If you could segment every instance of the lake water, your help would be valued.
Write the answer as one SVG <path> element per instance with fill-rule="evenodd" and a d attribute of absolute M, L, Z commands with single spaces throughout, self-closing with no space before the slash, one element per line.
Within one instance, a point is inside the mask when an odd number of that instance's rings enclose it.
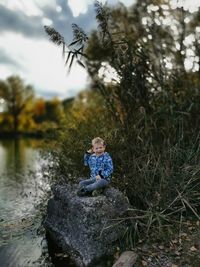
<path fill-rule="evenodd" d="M 40 208 L 42 202 L 45 206 L 44 200 L 47 192 L 50 192 L 50 188 L 47 177 L 42 172 L 42 168 L 48 162 L 41 157 L 40 148 L 41 141 L 37 140 L 23 139 L 17 140 L 0 140 L 0 267 L 27 267 L 32 266 L 36 267 L 43 266 L 54 266 L 49 259 L 47 243 L 42 230 L 41 223 L 42 218 Z"/>

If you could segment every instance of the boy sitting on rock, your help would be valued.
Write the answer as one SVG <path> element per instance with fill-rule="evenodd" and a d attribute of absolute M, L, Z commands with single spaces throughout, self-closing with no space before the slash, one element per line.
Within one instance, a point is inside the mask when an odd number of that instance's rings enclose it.
<path fill-rule="evenodd" d="M 83 196 L 90 195 L 93 191 L 93 196 L 96 190 L 101 189 L 102 189 L 108 186 L 111 180 L 111 176 L 113 172 L 113 164 L 112 159 L 109 154 L 110 153 L 105 152 L 106 145 L 103 139 L 99 137 L 97 137 L 92 140 L 92 149 L 88 150 L 84 155 L 84 164 L 85 166 L 89 166 L 91 172 L 90 175 L 90 179 L 88 179 L 84 180 L 79 183 L 80 188 L 78 191 L 78 196 Z"/>

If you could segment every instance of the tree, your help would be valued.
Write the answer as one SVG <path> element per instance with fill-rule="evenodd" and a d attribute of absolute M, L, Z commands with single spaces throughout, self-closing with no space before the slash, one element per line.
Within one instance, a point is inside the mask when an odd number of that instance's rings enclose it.
<path fill-rule="evenodd" d="M 64 115 L 63 110 L 62 102 L 57 98 L 53 98 L 53 99 L 45 101 L 45 120 L 54 122 L 58 124 L 61 122 Z"/>
<path fill-rule="evenodd" d="M 12 116 L 13 124 L 13 129 L 12 129 L 15 136 L 18 132 L 19 128 L 19 120 L 20 116 L 23 112 L 27 106 L 29 102 L 33 99 L 34 95 L 33 87 L 30 85 L 25 85 L 23 81 L 20 77 L 16 76 L 9 76 L 5 81 L 1 80 L 0 81 L 0 97 L 4 99 L 6 103 L 6 112 L 10 115 Z"/>

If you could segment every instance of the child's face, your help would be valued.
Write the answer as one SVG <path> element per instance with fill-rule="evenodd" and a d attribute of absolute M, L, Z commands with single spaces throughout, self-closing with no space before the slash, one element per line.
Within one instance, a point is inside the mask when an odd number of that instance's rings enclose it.
<path fill-rule="evenodd" d="M 93 151 L 96 155 L 100 155 L 104 153 L 105 149 L 105 145 L 101 144 L 94 144 L 93 147 Z"/>

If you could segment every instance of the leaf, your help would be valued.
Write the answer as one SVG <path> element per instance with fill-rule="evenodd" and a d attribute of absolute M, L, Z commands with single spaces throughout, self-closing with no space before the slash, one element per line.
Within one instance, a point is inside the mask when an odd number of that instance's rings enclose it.
<path fill-rule="evenodd" d="M 77 59 L 78 59 L 78 55 L 76 50 L 74 53 L 74 55 L 76 58 Z"/>
<path fill-rule="evenodd" d="M 65 49 L 65 43 L 63 43 L 62 56 L 64 59 Z"/>
<path fill-rule="evenodd" d="M 190 247 L 190 251 L 197 251 L 197 248 L 195 246 L 191 246 L 193 247 Z"/>
<path fill-rule="evenodd" d="M 77 52 L 79 52 L 83 51 L 84 45 L 82 45 L 78 50 L 77 48 Z"/>
<path fill-rule="evenodd" d="M 79 39 L 77 40 L 76 40 L 69 44 L 68 46 L 71 46 L 75 44 L 81 40 Z"/>
<path fill-rule="evenodd" d="M 69 64 L 69 68 L 70 70 L 73 63 L 74 57 L 74 53 L 71 59 L 70 66 Z"/>
<path fill-rule="evenodd" d="M 187 234 L 185 233 L 181 233 L 180 236 L 183 237 L 187 237 Z"/>
<path fill-rule="evenodd" d="M 191 231 L 195 229 L 195 227 L 191 226 L 187 228 Z"/>
<path fill-rule="evenodd" d="M 77 53 L 80 54 L 80 55 L 86 57 L 84 58 L 88 58 L 88 56 L 84 53 L 81 52 L 77 50 Z"/>
<path fill-rule="evenodd" d="M 85 68 L 85 65 L 79 60 L 77 60 L 77 63 L 84 68 Z"/>
<path fill-rule="evenodd" d="M 141 261 L 142 265 L 143 266 L 147 266 L 147 262 L 143 260 Z"/>
<path fill-rule="evenodd" d="M 66 66 L 68 62 L 71 54 L 73 52 L 71 51 L 67 53 L 69 54 L 68 55 L 66 60 L 65 64 Z"/>

